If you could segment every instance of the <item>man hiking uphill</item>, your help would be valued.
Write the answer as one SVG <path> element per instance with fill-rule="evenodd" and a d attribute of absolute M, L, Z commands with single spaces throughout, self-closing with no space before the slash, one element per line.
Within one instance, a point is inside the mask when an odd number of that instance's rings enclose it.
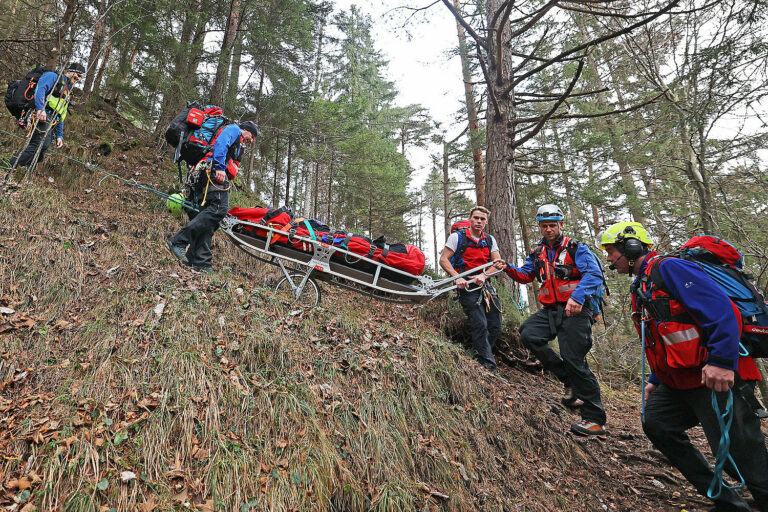
<path fill-rule="evenodd" d="M 9 161 L 9 168 L 29 165 L 40 147 L 38 162 L 42 161 L 55 135 L 57 148 L 61 148 L 63 144 L 63 129 L 71 94 L 72 86 L 84 76 L 86 70 L 82 64 L 72 62 L 68 65 L 61 77 L 55 72 L 47 71 L 39 77 L 34 94 L 34 106 L 37 125 L 27 145 Z"/>
<path fill-rule="evenodd" d="M 645 353 L 652 371 L 644 390 L 645 412 L 642 425 L 647 437 L 696 488 L 699 493 L 706 497 L 714 476 L 713 469 L 698 450 L 692 445 L 685 431 L 700 424 L 714 453 L 719 452 L 721 434 L 720 421 L 713 407 L 713 393 L 721 410 L 725 410 L 729 391 L 737 380 L 740 388 L 747 387 L 746 391 L 733 392 L 733 421 L 730 428 L 730 454 L 761 512 L 768 512 L 768 455 L 759 420 L 748 400 L 760 375 L 752 356 L 740 356 L 741 315 L 720 286 L 697 263 L 672 256 L 660 256 L 652 250 L 653 242 L 640 222 L 622 222 L 610 226 L 601 236 L 600 245 L 606 250 L 611 267 L 621 273 L 637 276 L 631 286 L 633 318 L 645 345 Z M 716 511 L 748 511 L 752 510 L 733 489 L 724 486 L 714 501 Z M 736 477 L 731 464 L 726 464 L 726 471 Z"/>
<path fill-rule="evenodd" d="M 236 176 L 243 149 L 242 145 L 251 143 L 260 132 L 258 127 L 253 121 L 246 121 L 238 125 L 234 124 L 226 126 L 217 137 L 212 150 L 197 164 L 192 172 L 196 177 L 193 181 L 194 196 L 199 202 L 200 211 L 192 217 L 189 223 L 172 237 L 167 240 L 166 244 L 172 255 L 196 270 L 212 273 L 211 264 L 212 260 L 211 245 L 212 238 L 221 221 L 226 215 L 229 209 L 229 181 Z"/>
<path fill-rule="evenodd" d="M 494 371 L 497 365 L 492 352 L 492 348 L 501 331 L 501 312 L 496 291 L 487 281 L 487 277 L 482 271 L 468 279 L 461 278 L 456 279 L 459 301 L 470 322 L 472 345 L 477 361 L 489 370 Z M 440 256 L 440 265 L 449 275 L 454 276 L 493 261 L 499 269 L 504 268 L 504 263 L 500 256 L 498 246 L 494 237 L 483 233 L 488 221 L 489 211 L 482 207 L 477 206 L 470 211 L 469 228 L 462 228 L 452 233 L 448 238 Z"/>
<path fill-rule="evenodd" d="M 526 284 L 538 278 L 540 285 L 538 299 L 543 307 L 527 319 L 520 328 L 521 341 L 529 348 L 547 370 L 552 371 L 564 386 L 563 404 L 572 407 L 581 405 L 582 422 L 571 424 L 571 431 L 580 435 L 605 435 L 606 417 L 597 380 L 589 368 L 586 357 L 592 345 L 591 327 L 600 307 L 600 298 L 604 281 L 599 261 L 586 245 L 562 235 L 564 215 L 558 206 L 550 204 L 540 207 L 537 213 L 537 221 L 543 237 L 536 248 L 530 253 L 521 269 L 509 264 L 506 271 L 515 281 Z M 556 352 L 548 343 L 558 337 L 560 353 Z"/>

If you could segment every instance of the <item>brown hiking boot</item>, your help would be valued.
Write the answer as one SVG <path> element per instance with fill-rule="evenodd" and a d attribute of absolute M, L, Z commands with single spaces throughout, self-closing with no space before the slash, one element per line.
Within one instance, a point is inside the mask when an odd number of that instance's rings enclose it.
<path fill-rule="evenodd" d="M 586 420 L 582 420 L 581 422 L 572 424 L 570 428 L 572 432 L 576 434 L 585 436 L 598 435 L 606 435 L 606 432 L 603 426 L 593 422 Z"/>
<path fill-rule="evenodd" d="M 570 408 L 577 408 L 583 406 L 583 401 L 577 398 L 574 393 L 571 387 L 567 386 L 564 386 L 563 397 L 562 395 L 561 401 L 564 405 Z"/>

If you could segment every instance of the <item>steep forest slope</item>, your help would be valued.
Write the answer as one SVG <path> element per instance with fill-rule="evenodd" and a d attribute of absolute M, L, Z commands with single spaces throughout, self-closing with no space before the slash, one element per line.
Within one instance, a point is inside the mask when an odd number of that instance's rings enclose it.
<path fill-rule="evenodd" d="M 284 510 L 493 510 L 526 511 L 565 510 L 703 510 L 707 507 L 652 450 L 640 431 L 634 393 L 605 389 L 611 436 L 584 440 L 565 432 L 575 416 L 559 404 L 560 386 L 539 372 L 503 365 L 498 376 L 480 369 L 459 345 L 442 335 L 442 322 L 461 313 L 447 300 L 421 308 L 388 305 L 325 287 L 322 306 L 308 311 L 293 309 L 271 291 L 277 271 L 253 262 L 219 234 L 215 239 L 216 275 L 195 274 L 172 260 L 162 242 L 179 222 L 167 215 L 157 197 L 54 154 L 32 177 L 2 191 L 0 210 L 0 503 L 7 510 L 39 511 Z M 110 112 L 95 112 L 85 121 L 72 116 L 68 154 L 124 177 L 155 184 L 170 184 L 174 177 L 166 155 L 158 155 L 150 139 Z M 4 149 L 19 143 L 2 133 Z M 12 123 L 3 118 L 0 128 L 7 131 Z"/>

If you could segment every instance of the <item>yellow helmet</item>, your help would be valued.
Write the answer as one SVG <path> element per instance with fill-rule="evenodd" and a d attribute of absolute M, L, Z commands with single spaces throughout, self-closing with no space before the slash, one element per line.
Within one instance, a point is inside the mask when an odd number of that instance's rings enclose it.
<path fill-rule="evenodd" d="M 628 239 L 637 239 L 649 248 L 653 246 L 653 241 L 650 237 L 646 229 L 638 222 L 619 222 L 608 227 L 600 236 L 600 245 L 604 250 L 607 245 L 613 245 L 620 244 Z"/>

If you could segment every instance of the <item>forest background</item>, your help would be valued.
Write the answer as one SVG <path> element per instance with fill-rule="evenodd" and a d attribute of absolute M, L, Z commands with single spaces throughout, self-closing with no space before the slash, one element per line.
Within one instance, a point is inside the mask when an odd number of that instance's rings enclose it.
<path fill-rule="evenodd" d="M 10 82 L 38 63 L 58 67 L 74 58 L 87 62 L 88 71 L 75 104 L 76 115 L 87 116 L 90 104 L 106 101 L 136 125 L 156 134 L 158 153 L 170 154 L 161 139 L 170 119 L 192 99 L 221 105 L 232 120 L 256 119 L 264 132 L 244 158 L 241 174 L 247 201 L 290 205 L 294 211 L 355 232 L 415 243 L 427 251 L 432 268 L 450 224 L 462 218 L 472 204 L 485 204 L 493 213 L 490 231 L 498 237 L 503 255 L 518 265 L 539 237 L 533 219 L 538 204 L 557 203 L 565 209 L 568 233 L 594 246 L 595 235 L 615 221 L 636 220 L 649 227 L 662 251 L 673 247 L 701 231 L 729 239 L 744 252 L 746 266 L 762 289 L 768 282 L 768 244 L 765 227 L 768 182 L 765 164 L 767 71 L 766 2 L 737 0 L 648 2 L 543 1 L 518 3 L 506 0 L 452 1 L 406 5 L 373 19 L 355 6 L 342 9 L 332 3 L 312 0 L 61 0 L 1 0 L 0 76 Z M 404 34 L 424 32 L 437 12 L 454 17 L 455 44 L 442 50 L 459 57 L 462 72 L 454 77 L 465 94 L 451 122 L 439 121 L 420 104 L 402 104 L 373 35 L 378 24 Z M 612 275 L 605 337 L 615 338 L 600 356 L 615 372 L 633 374 L 639 362 L 629 346 L 626 284 Z M 427 165 L 413 163 L 416 149 L 432 154 Z M 169 185 L 176 174 L 168 158 Z M 536 307 L 513 288 L 513 296 Z"/>

